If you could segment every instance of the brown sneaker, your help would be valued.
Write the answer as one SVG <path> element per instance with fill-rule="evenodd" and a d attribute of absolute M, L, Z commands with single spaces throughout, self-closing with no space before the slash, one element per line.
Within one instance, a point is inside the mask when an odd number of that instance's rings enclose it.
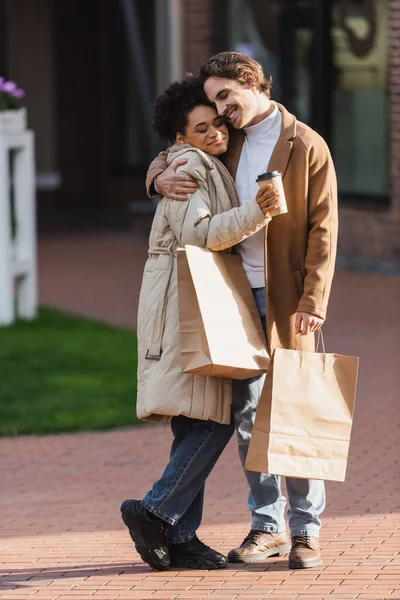
<path fill-rule="evenodd" d="M 280 555 L 279 556 L 289 553 L 290 547 L 289 540 L 285 532 L 273 533 L 251 530 L 239 547 L 230 551 L 228 555 L 228 561 L 232 563 L 242 562 L 245 563 L 259 562 L 269 557 Z"/>
<path fill-rule="evenodd" d="M 318 538 L 306 536 L 296 536 L 292 538 L 292 546 L 289 557 L 289 569 L 295 569 L 309 568 L 322 565 L 323 561 Z"/>

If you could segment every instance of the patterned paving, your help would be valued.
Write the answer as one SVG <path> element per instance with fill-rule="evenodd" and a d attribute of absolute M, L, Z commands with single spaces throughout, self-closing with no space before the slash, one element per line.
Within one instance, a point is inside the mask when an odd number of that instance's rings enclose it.
<path fill-rule="evenodd" d="M 0 513 L 0 599 L 110 600 L 203 599 L 214 600 L 323 600 L 391 600 L 400 599 L 400 545 L 399 410 L 399 319 L 400 279 L 340 271 L 336 278 L 325 335 L 328 351 L 359 355 L 361 360 L 355 422 L 346 483 L 328 483 L 328 503 L 322 533 L 324 567 L 303 571 L 289 571 L 286 557 L 250 566 L 236 564 L 220 572 L 188 571 L 153 572 L 139 560 L 119 516 L 119 503 L 126 497 L 141 497 L 162 470 L 171 439 L 168 426 L 147 427 L 102 433 L 0 439 L 1 471 Z M 145 252 L 144 245 L 129 239 L 110 236 L 104 238 L 47 240 L 41 244 L 41 301 L 125 326 L 134 326 L 134 310 Z M 232 440 L 208 482 L 204 521 L 199 536 L 207 543 L 225 552 L 239 543 L 250 527 L 246 503 L 246 485 Z"/>

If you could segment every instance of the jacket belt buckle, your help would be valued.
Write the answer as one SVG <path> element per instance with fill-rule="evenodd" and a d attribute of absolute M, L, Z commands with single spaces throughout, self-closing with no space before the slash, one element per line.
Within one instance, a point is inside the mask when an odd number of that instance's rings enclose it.
<path fill-rule="evenodd" d="M 148 349 L 145 356 L 145 359 L 150 360 L 152 360 L 159 361 L 162 355 L 162 350 L 159 351 L 161 352 L 157 355 L 149 355 L 149 349 Z"/>

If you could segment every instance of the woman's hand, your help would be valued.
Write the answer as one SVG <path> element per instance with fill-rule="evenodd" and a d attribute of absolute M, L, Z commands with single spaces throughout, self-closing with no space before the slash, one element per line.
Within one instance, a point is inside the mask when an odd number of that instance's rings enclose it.
<path fill-rule="evenodd" d="M 258 191 L 256 198 L 257 203 L 259 204 L 260 208 L 265 216 L 269 216 L 269 212 L 279 207 L 279 195 L 280 193 L 278 189 L 274 189 L 272 183 L 263 188 Z"/>

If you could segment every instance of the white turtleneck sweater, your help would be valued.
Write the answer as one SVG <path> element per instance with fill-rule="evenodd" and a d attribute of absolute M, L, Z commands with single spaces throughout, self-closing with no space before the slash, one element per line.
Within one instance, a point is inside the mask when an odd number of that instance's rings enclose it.
<path fill-rule="evenodd" d="M 271 114 L 258 124 L 244 128 L 246 136 L 241 153 L 235 182 L 239 199 L 241 205 L 254 199 L 259 189 L 256 179 L 261 174 L 267 171 L 272 152 L 280 135 L 282 117 L 277 105 L 273 101 L 274 109 Z M 264 229 L 262 229 L 237 245 L 237 249 L 242 259 L 246 273 L 252 288 L 258 288 L 265 287 L 264 268 Z"/>

